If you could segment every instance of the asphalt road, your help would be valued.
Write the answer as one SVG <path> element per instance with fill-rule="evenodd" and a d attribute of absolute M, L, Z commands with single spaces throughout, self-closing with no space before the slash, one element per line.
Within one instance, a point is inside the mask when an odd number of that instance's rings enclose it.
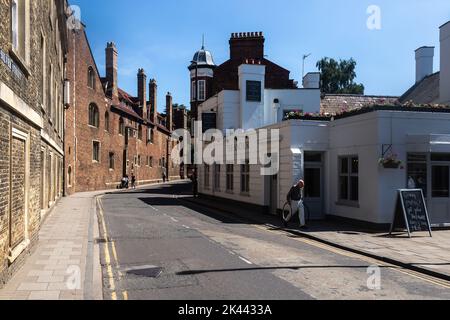
<path fill-rule="evenodd" d="M 450 285 L 445 282 L 340 250 L 277 230 L 265 225 L 257 225 L 244 222 L 228 214 L 190 204 L 183 199 L 189 195 L 190 186 L 185 183 L 176 183 L 163 186 L 155 186 L 140 190 L 107 194 L 98 199 L 98 210 L 102 248 L 101 253 L 104 299 L 153 300 L 157 299 L 188 300 L 218 299 L 233 300 L 249 299 L 253 300 L 356 299 L 450 299 Z"/>

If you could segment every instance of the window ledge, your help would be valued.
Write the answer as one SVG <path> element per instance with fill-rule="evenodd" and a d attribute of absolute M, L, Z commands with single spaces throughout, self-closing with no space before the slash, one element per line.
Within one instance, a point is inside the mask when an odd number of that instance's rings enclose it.
<path fill-rule="evenodd" d="M 97 129 L 98 131 L 99 128 L 95 126 L 89 124 L 88 127 L 92 128 L 93 129 Z"/>
<path fill-rule="evenodd" d="M 355 208 L 360 208 L 360 206 L 358 202 L 347 201 L 345 200 L 339 200 L 341 201 L 337 201 L 335 204 L 338 206 L 350 207 Z"/>
<path fill-rule="evenodd" d="M 11 57 L 25 75 L 27 77 L 29 77 L 31 74 L 30 70 L 28 68 L 26 63 L 16 51 L 12 48 L 9 51 Z"/>
<path fill-rule="evenodd" d="M 240 195 L 244 197 L 250 197 L 250 193 L 248 192 L 241 192 Z"/>

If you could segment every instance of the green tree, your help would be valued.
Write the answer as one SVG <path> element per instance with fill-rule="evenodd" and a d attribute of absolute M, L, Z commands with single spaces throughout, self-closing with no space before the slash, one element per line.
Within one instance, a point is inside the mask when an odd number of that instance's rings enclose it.
<path fill-rule="evenodd" d="M 326 57 L 317 62 L 317 67 L 321 74 L 321 92 L 329 94 L 364 94 L 365 88 L 363 84 L 358 84 L 354 82 L 356 75 L 355 69 L 356 69 L 357 62 L 352 58 L 348 60 L 341 60 L 337 61 L 331 58 Z"/>

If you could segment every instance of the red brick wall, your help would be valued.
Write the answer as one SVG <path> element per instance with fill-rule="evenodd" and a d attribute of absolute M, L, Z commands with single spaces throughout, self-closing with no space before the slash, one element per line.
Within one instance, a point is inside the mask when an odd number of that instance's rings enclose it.
<path fill-rule="evenodd" d="M 167 159 L 167 145 L 168 133 L 163 129 L 155 128 L 153 124 L 142 119 L 135 118 L 112 107 L 119 104 L 118 97 L 106 97 L 103 90 L 100 77 L 90 50 L 87 38 L 84 32 L 70 33 L 69 40 L 68 77 L 71 83 L 71 106 L 66 112 L 66 188 L 68 194 L 86 191 L 113 189 L 118 185 L 123 175 L 123 166 L 128 159 L 129 165 L 126 171 L 128 175 L 135 174 L 138 181 L 142 184 L 153 182 L 162 179 L 162 169 L 159 165 L 159 160 L 163 158 Z M 139 124 L 143 127 L 142 140 L 130 136 L 127 152 L 127 158 L 124 160 L 125 137 L 119 134 L 119 120 L 121 116 L 125 121 L 125 125 L 137 128 Z M 99 111 L 99 128 L 89 126 L 89 107 L 90 103 L 95 103 Z M 88 88 L 88 69 L 91 65 L 96 70 L 95 89 Z M 92 154 L 93 150 L 93 141 L 100 141 L 100 162 L 94 162 Z M 147 142 L 148 130 L 154 128 L 155 135 L 155 144 Z M 114 153 L 114 169 L 109 168 L 109 154 Z M 109 113 L 109 132 L 105 130 L 105 112 Z M 171 177 L 178 175 L 178 169 L 169 165 Z M 153 167 L 147 166 L 147 157 L 153 157 Z M 140 166 L 134 164 L 134 159 L 140 155 L 141 160 Z M 68 179 L 68 170 L 70 166 L 73 175 Z"/>

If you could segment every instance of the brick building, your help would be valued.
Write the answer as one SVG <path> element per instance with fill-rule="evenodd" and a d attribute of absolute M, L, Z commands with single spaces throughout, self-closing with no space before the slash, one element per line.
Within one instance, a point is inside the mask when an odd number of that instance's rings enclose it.
<path fill-rule="evenodd" d="M 119 88 L 118 79 L 118 51 L 114 43 L 108 43 L 105 51 L 106 57 L 106 77 L 101 77 L 92 54 L 84 26 L 79 30 L 73 30 L 69 34 L 68 79 L 71 83 L 71 98 L 70 105 L 66 112 L 66 161 L 65 165 L 66 179 L 66 190 L 68 194 L 85 191 L 112 189 L 116 188 L 124 175 L 135 175 L 139 185 L 160 182 L 163 178 L 163 173 L 171 179 L 179 179 L 180 175 L 179 167 L 172 163 L 170 153 L 175 145 L 169 138 L 174 127 L 172 97 L 169 92 L 166 96 L 166 115 L 159 114 L 157 110 L 157 82 L 153 79 L 149 80 L 147 93 L 147 77 L 143 68 L 137 71 L 137 98 Z"/>
<path fill-rule="evenodd" d="M 0 7 L 0 287 L 21 264 L 37 240 L 41 219 L 62 195 L 63 157 L 63 132 L 65 60 L 67 49 L 66 16 L 67 1 L 21 0 L 0 0 Z"/>

